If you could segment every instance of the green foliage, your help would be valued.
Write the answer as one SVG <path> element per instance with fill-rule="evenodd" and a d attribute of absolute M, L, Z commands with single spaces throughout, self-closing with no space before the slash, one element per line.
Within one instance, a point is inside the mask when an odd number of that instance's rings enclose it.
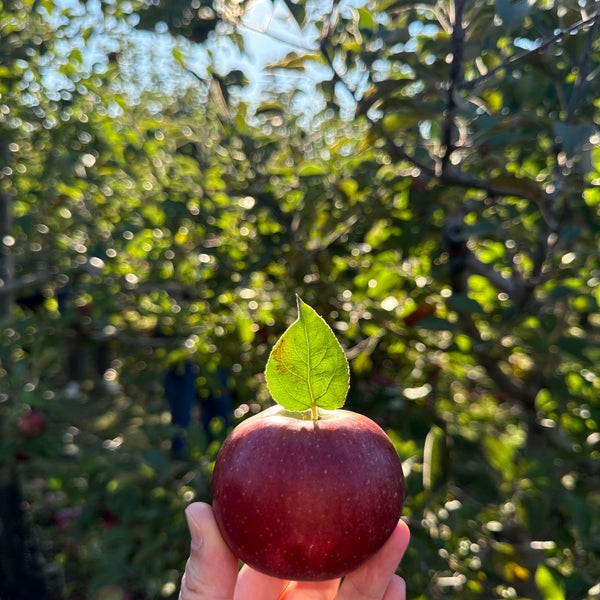
<path fill-rule="evenodd" d="M 405 466 L 411 545 L 401 568 L 411 598 L 583 598 L 596 596 L 600 572 L 600 405 L 600 337 L 598 88 L 599 18 L 595 2 L 454 2 L 352 4 L 330 11 L 300 2 L 285 3 L 302 34 L 294 51 L 261 74 L 262 90 L 244 89 L 244 66 L 219 63 L 222 48 L 245 50 L 244 4 L 202 4 L 189 14 L 185 3 L 162 3 L 139 13 L 148 31 L 160 20 L 189 40 L 146 32 L 139 40 L 173 49 L 173 60 L 154 63 L 108 31 L 129 31 L 141 4 L 110 2 L 90 20 L 91 5 L 59 9 L 53 2 L 10 2 L 2 4 L 0 88 L 0 308 L 0 469 L 20 473 L 49 573 L 64 572 L 67 597 L 91 597 L 109 588 L 141 597 L 175 597 L 188 546 L 182 508 L 193 499 L 209 499 L 210 468 L 225 430 L 215 421 L 211 442 L 195 421 L 188 431 L 189 462 L 172 462 L 169 452 L 172 427 L 159 379 L 167 366 L 189 359 L 200 365 L 199 396 L 215 390 L 219 365 L 231 370 L 238 419 L 271 403 L 262 374 L 270 351 L 297 309 L 290 300 L 296 292 L 331 325 L 349 360 L 351 381 L 346 405 L 379 421 L 392 438 Z M 108 340 L 113 358 L 105 381 L 95 381 L 89 360 L 79 398 L 65 394 L 65 346 L 76 315 L 59 311 L 59 289 L 74 287 L 73 307 L 93 306 L 83 323 L 87 347 Z M 29 439 L 18 432 L 19 418 L 31 408 L 45 412 L 49 424 L 43 436 Z M 210 64 L 199 80 L 189 38 L 197 20 Z M 11 300 L 40 291 L 44 302 L 34 313 Z M 89 58 L 109 38 L 119 57 Z M 108 394 L 102 386 L 117 381 L 121 387 Z"/>
<path fill-rule="evenodd" d="M 270 393 L 274 400 L 288 410 L 295 411 L 310 410 L 313 420 L 317 415 L 317 408 L 330 410 L 339 408 L 344 405 L 349 385 L 349 366 L 343 350 L 330 327 L 313 309 L 297 297 L 298 318 L 275 343 L 267 361 L 265 372 L 266 382 Z"/>

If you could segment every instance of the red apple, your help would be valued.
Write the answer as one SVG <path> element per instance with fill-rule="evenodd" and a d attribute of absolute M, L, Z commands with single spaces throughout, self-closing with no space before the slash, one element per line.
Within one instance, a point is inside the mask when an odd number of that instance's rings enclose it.
<path fill-rule="evenodd" d="M 35 438 L 40 436 L 45 432 L 47 421 L 46 416 L 41 411 L 33 409 L 21 416 L 18 422 L 18 430 L 20 434 L 27 438 Z"/>
<path fill-rule="evenodd" d="M 213 508 L 221 533 L 233 553 L 241 560 L 262 573 L 284 579 L 314 581 L 337 578 L 351 572 L 377 552 L 393 531 L 401 514 L 404 498 L 404 477 L 400 460 L 389 438 L 376 423 L 364 416 L 345 410 L 319 411 L 319 418 L 314 420 L 304 414 L 287 411 L 278 405 L 248 419 L 237 426 L 223 444 L 216 461 L 213 478 Z"/>
<path fill-rule="evenodd" d="M 415 326 L 418 322 L 427 317 L 433 316 L 435 313 L 435 307 L 427 302 L 421 302 L 414 310 L 404 317 L 404 322 L 407 327 L 411 327 Z"/>

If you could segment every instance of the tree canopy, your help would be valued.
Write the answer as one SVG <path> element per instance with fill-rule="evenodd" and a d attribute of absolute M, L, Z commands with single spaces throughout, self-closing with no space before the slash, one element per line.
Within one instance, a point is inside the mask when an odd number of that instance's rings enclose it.
<path fill-rule="evenodd" d="M 188 545 L 182 508 L 193 499 L 210 499 L 210 470 L 226 429 L 217 419 L 210 439 L 197 425 L 189 428 L 189 461 L 169 460 L 171 426 L 160 378 L 167 367 L 188 359 L 199 366 L 198 395 L 205 398 L 218 384 L 220 366 L 228 368 L 236 421 L 271 403 L 262 374 L 271 346 L 295 317 L 297 293 L 332 326 L 351 364 L 349 407 L 375 418 L 389 433 L 404 463 L 408 495 L 405 513 L 414 537 L 399 572 L 406 578 L 410 598 L 507 598 L 580 599 L 597 595 L 600 576 L 600 308 L 600 103 L 600 12 L 594 1 L 448 0 L 417 2 L 189 2 L 12 0 L 1 5 L 0 128 L 0 327 L 0 469 L 23 483 L 49 581 L 57 571 L 65 574 L 64 598 L 92 597 L 114 585 L 122 597 L 175 597 Z M 108 394 L 89 373 L 76 399 L 65 394 L 65 339 L 72 337 L 74 318 L 61 304 L 65 288 L 74 308 L 90 307 L 84 318 L 86 346 L 105 342 L 113 349 L 104 382 L 121 384 Z M 27 438 L 18 425 L 30 410 L 44 411 L 49 423 L 43 436 Z M 11 563 L 1 554 L 0 574 Z"/>

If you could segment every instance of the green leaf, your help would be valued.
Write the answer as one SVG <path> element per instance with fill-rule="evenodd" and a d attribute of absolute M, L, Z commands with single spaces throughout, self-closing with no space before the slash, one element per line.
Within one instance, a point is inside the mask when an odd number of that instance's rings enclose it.
<path fill-rule="evenodd" d="M 455 294 L 449 298 L 447 302 L 448 307 L 460 313 L 471 314 L 483 314 L 484 311 L 480 303 L 464 294 Z"/>
<path fill-rule="evenodd" d="M 450 465 L 450 459 L 447 436 L 444 430 L 437 425 L 433 425 L 428 433 L 426 437 L 424 448 L 423 473 L 423 485 L 426 490 L 436 490 L 447 483 Z"/>
<path fill-rule="evenodd" d="M 306 18 L 306 7 L 304 3 L 294 0 L 284 0 L 287 7 L 290 12 L 300 27 L 303 24 Z"/>
<path fill-rule="evenodd" d="M 283 59 L 271 64 L 267 65 L 267 70 L 282 69 L 292 69 L 304 71 L 307 61 L 312 61 L 321 62 L 321 56 L 318 54 L 311 54 L 299 55 L 292 52 Z"/>
<path fill-rule="evenodd" d="M 361 32 L 367 33 L 372 33 L 376 27 L 376 23 L 375 19 L 371 10 L 366 8 L 357 8 L 358 20 L 358 25 Z"/>
<path fill-rule="evenodd" d="M 349 387 L 349 367 L 345 354 L 334 333 L 324 320 L 309 306 L 297 296 L 298 318 L 284 333 L 274 346 L 267 362 L 265 374 L 268 388 L 274 400 L 289 411 L 298 411 L 311 410 L 312 417 L 316 418 L 316 408 L 335 409 L 343 406 Z"/>
<path fill-rule="evenodd" d="M 181 49 L 177 47 L 175 47 L 172 52 L 173 56 L 175 60 L 180 66 L 185 67 L 186 63 L 184 55 Z"/>
<path fill-rule="evenodd" d="M 577 125 L 568 123 L 558 122 L 553 122 L 553 128 L 555 135 L 562 144 L 563 148 L 568 156 L 573 156 L 579 153 L 584 144 L 588 143 L 590 138 L 595 132 L 594 126 L 586 123 Z"/>
<path fill-rule="evenodd" d="M 433 316 L 429 316 L 419 320 L 418 325 L 419 328 L 425 329 L 433 331 L 454 331 L 456 328 L 455 324 L 445 319 Z"/>
<path fill-rule="evenodd" d="M 327 168 L 323 165 L 318 163 L 313 162 L 309 162 L 302 165 L 298 170 L 298 175 L 301 177 L 308 177 L 324 175 L 328 172 Z"/>
<path fill-rule="evenodd" d="M 522 24 L 523 19 L 530 14 L 531 10 L 528 0 L 498 0 L 496 4 L 496 11 L 498 16 L 501 20 L 504 27 L 507 32 L 510 33 Z"/>
<path fill-rule="evenodd" d="M 487 104 L 492 113 L 498 113 L 502 109 L 503 105 L 503 98 L 501 93 L 497 90 L 486 90 L 482 92 L 482 98 Z"/>
<path fill-rule="evenodd" d="M 535 575 L 535 582 L 542 595 L 543 600 L 565 600 L 565 593 L 561 586 L 551 571 L 543 564 L 537 568 Z"/>

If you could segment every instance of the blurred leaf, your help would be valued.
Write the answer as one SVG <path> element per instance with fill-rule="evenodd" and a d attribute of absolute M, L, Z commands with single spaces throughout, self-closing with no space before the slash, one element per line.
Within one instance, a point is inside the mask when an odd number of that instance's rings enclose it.
<path fill-rule="evenodd" d="M 447 484 L 450 466 L 450 454 L 448 444 L 448 439 L 445 431 L 438 426 L 434 425 L 427 434 L 424 447 L 423 470 L 423 485 L 426 490 L 435 491 Z"/>
<path fill-rule="evenodd" d="M 504 194 L 512 194 L 530 199 L 536 202 L 541 202 L 543 199 L 543 190 L 534 181 L 521 177 L 517 177 L 507 174 L 490 177 L 488 183 L 493 186 L 497 186 L 502 189 Z"/>
<path fill-rule="evenodd" d="M 574 494 L 568 494 L 567 498 L 568 506 L 572 520 L 572 523 L 576 530 L 579 537 L 584 540 L 588 540 L 591 533 L 592 521 L 592 514 L 590 506 L 585 501 Z"/>
<path fill-rule="evenodd" d="M 469 314 L 483 314 L 484 312 L 483 307 L 475 300 L 463 294 L 454 294 L 446 301 L 449 308 L 460 313 Z"/>
<path fill-rule="evenodd" d="M 338 186 L 343 192 L 346 196 L 353 199 L 355 195 L 359 188 L 359 184 L 356 180 L 351 178 L 347 178 L 339 182 Z"/>
<path fill-rule="evenodd" d="M 423 114 L 420 110 L 412 108 L 412 102 L 407 101 L 397 100 L 390 100 L 385 102 L 386 113 L 382 121 L 383 133 L 392 135 L 401 130 L 409 128 L 417 124 L 423 120 Z M 407 109 L 395 112 L 389 112 L 390 104 L 394 104 L 395 109 L 402 108 L 398 105 L 405 104 Z"/>
<path fill-rule="evenodd" d="M 590 349 L 591 344 L 582 345 L 580 338 L 562 336 L 556 343 L 559 348 L 563 351 L 579 359 L 585 363 L 590 363 L 590 359 L 587 355 L 587 353 Z"/>
<path fill-rule="evenodd" d="M 538 566 L 535 575 L 535 581 L 537 586 L 540 591 L 543 600 L 567 600 L 563 589 L 550 569 L 542 564 Z"/>
<path fill-rule="evenodd" d="M 504 564 L 503 573 L 505 579 L 509 582 L 513 583 L 520 580 L 523 581 L 529 579 L 530 575 L 530 571 L 525 567 L 517 562 L 512 561 L 508 561 Z"/>
<path fill-rule="evenodd" d="M 291 69 L 304 71 L 307 61 L 311 61 L 321 62 L 322 58 L 321 55 L 317 54 L 299 55 L 295 53 L 290 53 L 283 59 L 268 65 L 268 69 L 272 70 L 275 69 Z"/>
<path fill-rule="evenodd" d="M 300 26 L 304 23 L 306 16 L 306 7 L 304 3 L 298 0 L 285 0 L 285 4 L 296 21 Z"/>
<path fill-rule="evenodd" d="M 253 320 L 247 315 L 239 314 L 236 319 L 237 326 L 241 343 L 244 344 L 251 343 L 254 339 Z"/>
<path fill-rule="evenodd" d="M 369 9 L 361 7 L 356 9 L 359 17 L 358 24 L 359 29 L 361 32 L 372 33 L 376 26 L 376 22 L 374 18 L 373 12 Z"/>
<path fill-rule="evenodd" d="M 161 475 L 165 474 L 169 468 L 169 462 L 168 457 L 164 452 L 157 448 L 147 448 L 143 450 L 143 455 L 145 463 Z"/>
<path fill-rule="evenodd" d="M 509 35 L 515 29 L 522 24 L 523 20 L 531 12 L 531 7 L 528 0 L 497 0 L 496 5 L 496 10 L 498 15 L 501 20 L 504 27 Z"/>
<path fill-rule="evenodd" d="M 298 175 L 302 177 L 307 177 L 318 176 L 327 174 L 327 168 L 323 165 L 319 163 L 304 163 L 298 170 Z"/>
<path fill-rule="evenodd" d="M 501 109 L 503 105 L 503 99 L 501 94 L 496 90 L 487 90 L 482 93 L 482 97 L 485 101 L 489 107 L 490 111 L 493 113 L 498 113 Z"/>
<path fill-rule="evenodd" d="M 585 144 L 588 144 L 591 136 L 595 133 L 596 129 L 592 124 L 572 124 L 556 121 L 552 126 L 555 134 L 567 155 L 571 157 L 577 154 Z"/>
<path fill-rule="evenodd" d="M 417 327 L 434 331 L 453 331 L 456 329 L 456 325 L 452 323 L 445 319 L 439 317 L 427 316 L 417 322 Z"/>
<path fill-rule="evenodd" d="M 173 56 L 177 62 L 179 64 L 184 67 L 186 66 L 186 63 L 184 55 L 181 49 L 177 47 L 174 47 L 172 53 L 173 51 Z"/>

